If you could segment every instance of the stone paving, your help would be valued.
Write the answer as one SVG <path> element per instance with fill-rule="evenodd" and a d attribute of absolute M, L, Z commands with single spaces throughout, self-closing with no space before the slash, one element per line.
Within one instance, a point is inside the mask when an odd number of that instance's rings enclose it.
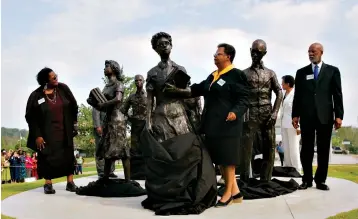
<path fill-rule="evenodd" d="M 327 183 L 331 189 L 330 191 L 322 191 L 312 188 L 305 191 L 299 191 L 286 195 L 268 199 L 250 200 L 245 201 L 241 204 L 233 204 L 228 207 L 219 209 L 211 208 L 199 215 L 177 216 L 170 216 L 169 218 L 207 219 L 228 218 L 239 218 L 262 219 L 274 218 L 277 219 L 289 219 L 293 218 L 298 219 L 323 219 L 341 212 L 347 211 L 358 208 L 358 184 L 346 180 L 333 178 L 328 178 Z M 145 196 L 130 198 L 106 198 L 79 196 L 73 193 L 65 191 L 65 183 L 60 183 L 53 185 L 56 190 L 56 195 L 44 195 L 42 188 L 35 189 L 12 196 L 2 201 L 1 206 L 2 214 L 14 217 L 18 219 L 82 219 L 136 219 L 159 218 L 152 212 L 141 207 L 141 201 L 145 199 Z M 77 179 L 76 183 L 83 186 L 96 179 L 95 175 L 90 177 Z M 139 181 L 143 187 L 145 181 Z M 123 173 L 119 172 L 120 177 L 123 177 Z M 289 180 L 289 178 L 280 178 L 278 179 Z M 295 180 L 300 183 L 300 179 Z"/>

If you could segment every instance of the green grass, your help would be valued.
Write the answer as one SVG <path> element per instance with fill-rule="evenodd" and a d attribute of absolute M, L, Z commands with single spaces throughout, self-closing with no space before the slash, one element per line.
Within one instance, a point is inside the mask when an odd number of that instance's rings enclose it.
<path fill-rule="evenodd" d="M 358 184 L 358 165 L 330 165 L 328 173 L 329 177 L 333 177 L 340 178 L 352 181 Z M 40 180 L 30 183 L 8 184 L 2 185 L 1 188 L 2 192 L 1 197 L 1 201 L 8 197 L 22 192 L 37 188 L 42 187 L 44 183 L 44 180 Z M 358 219 L 358 209 L 350 211 L 341 213 L 335 216 L 329 217 L 328 219 Z M 85 177 L 87 176 L 94 175 L 94 173 L 85 173 L 86 172 L 96 171 L 95 165 L 87 165 L 89 166 L 84 165 L 84 174 L 82 175 L 76 175 L 75 178 Z M 53 180 L 53 184 L 54 183 L 62 182 L 66 180 L 66 176 L 58 179 Z M 1 219 L 14 219 L 14 218 L 3 215 L 1 215 Z M 117 164 L 116 169 L 123 167 Z M 85 162 L 86 164 L 86 159 Z"/>

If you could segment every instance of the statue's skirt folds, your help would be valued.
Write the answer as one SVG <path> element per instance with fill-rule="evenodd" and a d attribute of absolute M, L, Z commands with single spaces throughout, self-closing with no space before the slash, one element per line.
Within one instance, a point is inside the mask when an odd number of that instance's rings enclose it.
<path fill-rule="evenodd" d="M 144 128 L 141 134 L 140 139 L 141 150 L 145 159 L 146 167 L 146 181 L 145 186 L 148 197 L 142 202 L 142 206 L 147 209 L 153 210 L 158 215 L 176 215 L 199 214 L 215 204 L 217 199 L 217 189 L 215 169 L 208 153 L 202 143 L 199 137 L 192 133 L 183 134 L 167 140 L 161 143 L 157 142 L 151 134 Z"/>

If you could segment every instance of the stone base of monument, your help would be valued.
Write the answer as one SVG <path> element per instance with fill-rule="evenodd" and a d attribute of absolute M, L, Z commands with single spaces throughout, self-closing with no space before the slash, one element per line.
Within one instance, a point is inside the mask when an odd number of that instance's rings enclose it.
<path fill-rule="evenodd" d="M 224 208 L 211 208 L 199 215 L 175 216 L 169 216 L 169 218 L 194 218 L 221 219 L 237 218 L 264 219 L 270 218 L 281 219 L 306 219 L 310 218 L 319 219 L 323 219 L 341 212 L 347 211 L 358 208 L 358 184 L 346 180 L 334 178 L 328 178 L 327 183 L 331 189 L 330 191 L 321 191 L 314 188 L 316 187 L 301 191 L 296 191 L 287 195 L 279 196 L 274 198 L 250 200 L 245 200 L 240 204 L 233 204 Z M 142 208 L 141 203 L 147 196 L 127 198 L 105 198 L 85 196 L 81 196 L 65 191 L 66 182 L 62 183 L 54 184 L 56 195 L 45 195 L 42 188 L 35 189 L 12 196 L 2 201 L 1 206 L 2 214 L 20 219 L 49 219 L 47 218 L 56 219 L 76 219 L 80 218 L 87 219 L 138 219 L 159 218 L 153 212 Z M 76 180 L 76 184 L 80 186 L 86 186 L 89 182 L 97 180 L 96 176 L 81 178 Z M 277 177 L 281 180 L 288 180 L 292 178 Z M 300 179 L 295 178 L 296 182 L 301 183 Z M 138 181 L 143 186 L 144 188 L 144 181 Z M 123 173 L 119 172 L 119 177 L 123 177 Z"/>

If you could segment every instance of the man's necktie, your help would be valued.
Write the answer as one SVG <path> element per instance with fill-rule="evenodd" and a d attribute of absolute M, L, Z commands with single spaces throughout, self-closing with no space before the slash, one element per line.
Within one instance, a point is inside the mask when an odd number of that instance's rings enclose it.
<path fill-rule="evenodd" d="M 319 69 L 318 65 L 315 65 L 314 68 L 314 73 L 313 71 L 314 75 L 314 79 L 317 80 L 318 78 Z"/>

